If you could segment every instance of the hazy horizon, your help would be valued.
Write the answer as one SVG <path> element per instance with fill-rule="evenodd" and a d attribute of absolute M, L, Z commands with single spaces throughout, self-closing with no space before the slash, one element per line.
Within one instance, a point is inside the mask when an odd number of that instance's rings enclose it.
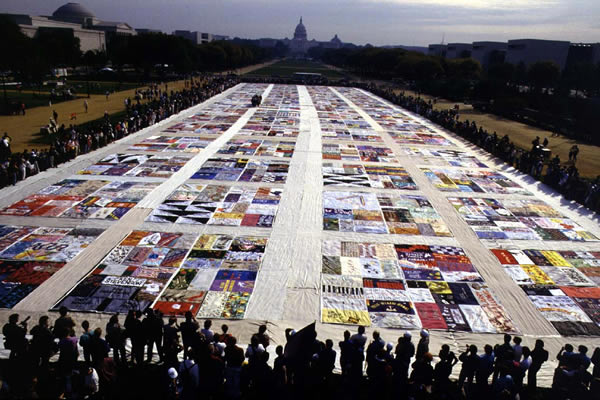
<path fill-rule="evenodd" d="M 320 0 L 256 0 L 249 2 L 242 0 L 90 0 L 78 1 L 102 20 L 125 22 L 135 28 L 159 29 L 166 33 L 176 30 L 191 30 L 251 39 L 291 37 L 301 15 L 308 32 L 308 38 L 323 41 L 330 40 L 336 33 L 343 41 L 358 44 L 424 46 L 432 43 L 469 42 L 484 40 L 505 41 L 510 39 L 529 38 L 563 40 L 574 42 L 600 42 L 600 1 L 593 0 L 331 0 L 324 2 Z M 0 13 L 50 15 L 67 0 L 1 0 Z"/>

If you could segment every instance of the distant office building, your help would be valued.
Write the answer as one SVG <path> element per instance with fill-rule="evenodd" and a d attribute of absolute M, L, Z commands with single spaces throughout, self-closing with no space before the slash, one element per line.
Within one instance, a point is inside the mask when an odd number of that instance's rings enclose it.
<path fill-rule="evenodd" d="M 433 56 L 446 57 L 447 49 L 447 45 L 443 44 L 431 44 L 428 46 L 428 50 L 427 54 L 431 56 Z"/>
<path fill-rule="evenodd" d="M 197 45 L 219 40 L 229 40 L 229 36 L 219 35 L 215 35 L 208 33 L 195 31 L 183 30 L 177 30 L 173 32 L 173 35 L 185 38 L 191 41 Z"/>
<path fill-rule="evenodd" d="M 473 42 L 472 47 L 471 57 L 479 62 L 483 68 L 488 68 L 489 65 L 500 64 L 504 62 L 506 55 L 507 47 L 507 43 L 503 42 L 483 41 Z"/>
<path fill-rule="evenodd" d="M 592 64 L 597 65 L 600 61 L 600 43 L 571 43 L 568 53 L 566 64 L 566 69 L 572 68 L 578 64 Z"/>
<path fill-rule="evenodd" d="M 561 70 L 565 68 L 569 50 L 570 42 L 566 41 L 541 40 L 537 39 L 518 39 L 508 41 L 506 57 L 505 61 L 512 64 L 516 65 L 522 62 L 527 66 L 540 61 L 551 61 L 558 65 Z"/>
<path fill-rule="evenodd" d="M 217 35 L 213 34 L 212 36 L 212 40 L 215 41 L 224 41 L 231 40 L 230 36 L 226 35 Z"/>
<path fill-rule="evenodd" d="M 446 53 L 446 58 L 450 59 L 467 58 L 471 57 L 472 49 L 472 43 L 448 43 Z"/>

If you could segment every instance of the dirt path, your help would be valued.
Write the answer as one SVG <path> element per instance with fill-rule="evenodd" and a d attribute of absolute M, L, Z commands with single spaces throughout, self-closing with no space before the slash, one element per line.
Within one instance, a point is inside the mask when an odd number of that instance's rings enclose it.
<path fill-rule="evenodd" d="M 273 64 L 279 61 L 277 58 L 276 60 L 272 60 L 261 64 L 257 64 L 249 66 L 242 68 L 226 71 L 225 71 L 220 74 L 225 75 L 231 73 L 236 73 L 234 74 L 241 75 L 246 74 L 255 70 L 257 70 Z"/>
<path fill-rule="evenodd" d="M 48 146 L 34 142 L 39 135 L 40 129 L 48 124 L 54 110 L 58 113 L 58 124 L 63 124 L 67 126 L 72 123 L 78 124 L 100 118 L 107 112 L 111 115 L 125 110 L 124 102 L 125 98 L 134 98 L 136 88 L 110 94 L 107 100 L 105 95 L 91 95 L 88 100 L 88 113 L 85 112 L 84 103 L 85 98 L 80 98 L 65 102 L 54 104 L 50 106 L 42 106 L 28 109 L 25 116 L 0 116 L 0 136 L 6 132 L 12 137 L 11 148 L 14 153 L 33 148 L 40 149 Z M 265 67 L 275 62 L 275 60 L 264 63 L 253 65 L 235 70 L 223 72 L 222 74 L 233 73 L 241 74 Z M 168 90 L 178 90 L 184 88 L 184 80 L 168 82 Z M 71 114 L 75 114 L 77 119 L 71 120 Z M 160 87 L 165 90 L 165 83 Z M 147 86 L 138 88 L 144 90 Z"/>
<path fill-rule="evenodd" d="M 25 116 L 0 116 L 0 136 L 6 132 L 12 137 L 11 148 L 14 153 L 27 149 L 48 147 L 34 142 L 39 134 L 40 129 L 48 124 L 54 110 L 58 113 L 58 124 L 63 124 L 67 126 L 72 123 L 78 124 L 100 118 L 107 112 L 113 114 L 125 110 L 124 100 L 129 97 L 133 99 L 135 95 L 135 89 L 111 93 L 107 99 L 105 95 L 91 95 L 88 100 L 88 113 L 85 112 L 84 103 L 85 99 L 81 98 L 48 106 L 42 106 L 28 109 Z M 168 82 L 168 90 L 177 90 L 184 88 L 184 81 Z M 71 114 L 75 114 L 76 119 L 71 120 Z M 164 90 L 166 86 L 164 84 L 160 86 Z"/>

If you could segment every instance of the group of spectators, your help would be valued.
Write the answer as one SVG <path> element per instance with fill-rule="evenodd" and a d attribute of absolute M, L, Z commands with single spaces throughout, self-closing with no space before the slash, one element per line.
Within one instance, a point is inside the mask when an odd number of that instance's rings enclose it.
<path fill-rule="evenodd" d="M 1 379 L 0 396 L 47 397 L 54 394 L 46 391 L 53 387 L 62 398 L 119 398 L 120 377 L 125 371 L 155 366 L 159 373 L 158 381 L 142 383 L 151 386 L 158 397 L 173 399 L 227 399 L 334 398 L 338 395 L 355 399 L 366 389 L 370 397 L 378 399 L 513 399 L 536 398 L 537 373 L 550 358 L 542 340 L 538 338 L 532 348 L 524 345 L 520 336 L 504 335 L 503 343 L 484 346 L 481 352 L 476 345 L 469 345 L 457 355 L 447 344 L 442 345 L 435 360 L 429 344 L 429 331 L 421 330 L 418 341 L 414 342 L 410 332 L 406 332 L 394 343 L 385 341 L 375 329 L 369 342 L 364 326 L 359 326 L 355 335 L 346 330 L 338 346 L 341 375 L 334 375 L 338 354 L 331 339 L 320 341 L 313 324 L 297 332 L 289 327 L 285 332 L 285 343 L 274 345 L 268 334 L 266 325 L 260 325 L 243 350 L 225 323 L 217 332 L 208 318 L 202 325 L 188 312 L 180 323 L 172 316 L 165 325 L 162 313 L 150 309 L 145 312 L 131 311 L 120 325 L 119 315 L 112 315 L 104 330 L 100 327 L 91 330 L 89 321 L 82 321 L 80 330 L 66 308 L 61 308 L 59 318 L 51 325 L 48 316 L 41 316 L 37 325 L 28 331 L 27 319 L 19 323 L 19 314 L 12 314 L 3 328 L 4 347 L 10 350 L 8 365 Z M 587 347 L 582 345 L 576 350 L 568 343 L 558 353 L 551 394 L 557 399 L 600 399 L 600 347 L 596 348 L 590 359 Z M 461 363 L 457 379 L 451 379 L 454 370 Z M 273 349 L 276 356 L 273 362 L 268 362 Z M 593 363 L 593 372 L 587 371 Z M 141 382 L 128 382 L 134 386 Z"/>
<path fill-rule="evenodd" d="M 137 90 L 133 99 L 125 99 L 126 115 L 117 121 L 112 121 L 108 113 L 97 123 L 77 125 L 61 123 L 57 112 L 53 111 L 48 130 L 51 137 L 51 146 L 47 149 L 34 149 L 16 153 L 11 151 L 11 137 L 6 131 L 0 141 L 0 188 L 14 184 L 31 176 L 71 160 L 80 155 L 97 149 L 137 131 L 152 125 L 185 109 L 200 103 L 238 83 L 237 78 L 216 75 L 195 79 L 182 90 L 176 91 L 168 91 L 168 84 L 162 89 L 161 85 L 155 84 L 144 90 Z M 83 104 L 87 111 L 87 101 Z"/>
<path fill-rule="evenodd" d="M 547 137 L 541 144 L 539 136 L 533 140 L 531 149 L 527 150 L 517 147 L 506 134 L 501 137 L 495 132 L 491 133 L 477 125 L 475 121 L 461 120 L 459 108 L 439 110 L 434 109 L 434 101 L 407 95 L 403 93 L 397 94 L 392 89 L 382 87 L 372 84 L 356 84 L 408 110 L 421 115 L 450 131 L 466 139 L 489 152 L 522 172 L 530 175 L 536 179 L 542 181 L 559 192 L 566 198 L 577 202 L 596 212 L 600 211 L 600 175 L 593 180 L 584 179 L 580 177 L 576 164 L 579 148 L 575 145 L 570 149 L 569 160 L 562 161 L 558 155 L 551 158 L 547 156 L 545 149 L 548 144 Z"/>

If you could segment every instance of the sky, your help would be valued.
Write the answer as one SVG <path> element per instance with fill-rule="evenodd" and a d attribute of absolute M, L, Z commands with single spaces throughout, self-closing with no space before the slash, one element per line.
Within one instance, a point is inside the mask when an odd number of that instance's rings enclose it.
<path fill-rule="evenodd" d="M 469 42 L 482 40 L 505 41 L 510 39 L 529 38 L 563 40 L 574 42 L 600 42 L 600 0 L 78 0 L 100 19 L 126 22 L 135 28 L 150 28 L 169 33 L 177 29 L 206 32 L 244 38 L 291 38 L 301 15 L 310 39 L 329 40 L 336 34 L 345 42 L 360 44 L 424 46 L 432 43 Z M 50 15 L 66 0 L 0 0 L 0 13 L 15 13 L 37 15 Z"/>

